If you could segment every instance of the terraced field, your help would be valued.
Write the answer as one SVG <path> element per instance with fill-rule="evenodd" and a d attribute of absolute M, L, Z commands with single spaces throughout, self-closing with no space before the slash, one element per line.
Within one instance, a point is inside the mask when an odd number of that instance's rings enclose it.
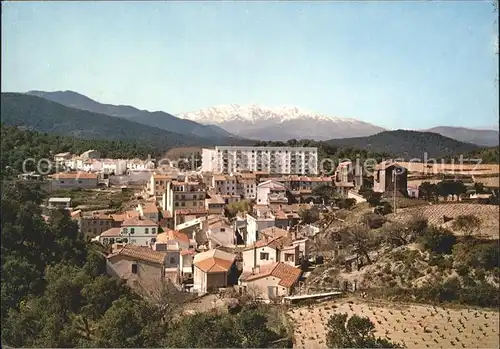
<path fill-rule="evenodd" d="M 409 348 L 499 348 L 499 313 L 487 310 L 478 310 L 470 308 L 458 309 L 451 309 L 422 305 L 413 305 L 383 302 L 378 303 L 366 301 L 342 299 L 323 303 L 310 307 L 292 308 L 288 313 L 294 324 L 295 348 L 315 348 L 320 349 L 327 348 L 325 339 L 326 333 L 325 326 L 330 316 L 335 313 L 348 313 L 350 317 L 354 314 L 364 317 L 369 317 L 376 327 L 376 335 L 392 341 L 404 344 Z"/>
<path fill-rule="evenodd" d="M 480 233 L 490 238 L 497 239 L 499 238 L 499 221 L 500 207 L 495 205 L 470 204 L 458 203 L 456 204 L 452 203 L 448 204 L 436 204 L 404 209 L 401 209 L 395 217 L 393 213 L 386 216 L 391 220 L 402 222 L 406 222 L 415 214 L 420 214 L 428 218 L 430 224 L 443 226 L 444 222 L 443 217 L 455 218 L 460 215 L 464 215 L 471 214 L 475 215 L 481 219 L 481 224 Z M 451 228 L 450 224 L 446 223 L 446 228 Z"/>

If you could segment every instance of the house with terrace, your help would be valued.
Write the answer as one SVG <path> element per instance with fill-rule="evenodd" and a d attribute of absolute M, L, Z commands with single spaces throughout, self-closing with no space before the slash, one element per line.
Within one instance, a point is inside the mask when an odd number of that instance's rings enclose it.
<path fill-rule="evenodd" d="M 154 245 L 158 232 L 158 224 L 148 219 L 142 219 L 139 217 L 133 217 L 122 222 L 120 228 L 112 228 L 105 231 L 96 238 L 101 244 L 107 244 L 122 243 L 150 247 Z"/>
<path fill-rule="evenodd" d="M 278 262 L 283 262 L 292 266 L 298 266 L 300 262 L 300 247 L 296 244 L 294 245 L 291 237 L 288 235 L 279 235 L 275 237 L 268 237 L 265 235 L 253 244 L 245 248 L 242 253 L 243 261 L 243 271 L 250 272 L 256 268 L 266 265 Z"/>

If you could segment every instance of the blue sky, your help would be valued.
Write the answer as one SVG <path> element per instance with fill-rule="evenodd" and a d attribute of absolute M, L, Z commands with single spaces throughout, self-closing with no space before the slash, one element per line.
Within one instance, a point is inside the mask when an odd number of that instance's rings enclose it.
<path fill-rule="evenodd" d="M 104 103 L 132 105 L 142 109 L 179 113 L 225 104 L 256 104 L 272 107 L 291 105 L 329 115 L 351 117 L 389 128 L 425 128 L 440 125 L 475 127 L 490 127 L 498 124 L 498 57 L 493 46 L 497 35 L 492 3 L 479 1 L 413 2 L 243 2 L 187 2 L 2 2 L 2 91 L 23 92 L 30 90 L 73 90 Z"/>

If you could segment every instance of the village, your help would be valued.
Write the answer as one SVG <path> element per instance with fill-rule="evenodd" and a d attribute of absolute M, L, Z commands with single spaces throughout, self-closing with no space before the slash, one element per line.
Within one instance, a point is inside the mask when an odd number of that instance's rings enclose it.
<path fill-rule="evenodd" d="M 413 219 L 416 213 L 423 214 L 430 224 L 449 227 L 459 217 L 471 212 L 481 217 L 481 233 L 488 239 L 498 239 L 498 217 L 494 215 L 498 207 L 488 203 L 498 196 L 498 165 L 482 165 L 471 172 L 472 166 L 465 165 L 459 171 L 448 165 L 432 169 L 417 163 L 383 161 L 373 168 L 371 188 L 366 188 L 366 176 L 363 169 L 349 161 L 339 162 L 332 175 L 321 174 L 316 161 L 305 162 L 304 157 L 312 149 L 268 147 L 256 151 L 273 153 L 295 151 L 299 162 L 284 156 L 252 161 L 252 150 L 235 149 L 233 159 L 219 161 L 205 155 L 202 167 L 195 170 L 184 170 L 174 167 L 155 167 L 151 161 L 133 161 L 136 167 L 132 169 L 127 160 L 100 160 L 96 151 L 86 152 L 76 160 L 69 154 L 58 154 L 53 161 L 65 164 L 65 170 L 43 178 L 27 174 L 20 176 L 21 180 L 42 181 L 51 194 L 44 208 L 47 214 L 53 209 L 65 208 L 90 243 L 102 246 L 109 275 L 123 279 L 135 291 L 146 296 L 157 292 L 159 285 L 168 284 L 195 300 L 188 304 L 187 309 L 213 309 L 217 300 L 246 295 L 259 302 L 292 304 L 315 300 L 327 302 L 338 297 L 364 293 L 368 280 L 366 264 L 363 253 L 355 241 L 344 243 L 336 241 L 335 234 L 364 220 L 370 228 L 376 228 L 386 223 L 376 223 L 379 218 L 390 224 L 400 224 Z M 89 205 L 75 205 L 72 198 L 54 195 L 61 192 L 94 195 L 109 192 L 117 193 L 125 199 L 120 208 L 110 209 Z M 425 187 L 439 182 L 458 183 L 465 188 L 429 200 Z M 88 168 L 86 163 L 123 164 L 122 169 L 106 167 Z M 342 271 L 332 278 L 331 263 L 341 258 Z M 307 320 L 292 311 L 290 317 L 299 324 Z M 302 347 L 318 343 L 319 337 L 312 340 L 302 339 Z M 249 157 L 248 162 L 236 162 L 237 157 Z M 112 182 L 117 173 L 122 180 Z"/>

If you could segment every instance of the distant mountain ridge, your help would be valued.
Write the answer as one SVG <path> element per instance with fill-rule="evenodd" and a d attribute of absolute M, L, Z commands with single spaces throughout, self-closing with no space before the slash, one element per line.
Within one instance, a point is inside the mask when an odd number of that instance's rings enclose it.
<path fill-rule="evenodd" d="M 422 131 L 437 133 L 443 135 L 443 136 L 458 140 L 463 142 L 476 144 L 482 146 L 488 147 L 495 146 L 499 146 L 499 131 L 490 129 L 475 129 L 460 127 L 439 126 Z"/>
<path fill-rule="evenodd" d="M 276 108 L 272 108 L 255 105 L 242 106 L 235 104 L 230 104 L 187 113 L 179 114 L 178 117 L 204 124 L 215 124 L 233 134 L 246 138 L 256 139 L 264 141 L 268 140 L 283 141 L 291 139 L 307 139 L 324 140 L 340 137 L 351 137 L 373 135 L 386 129 L 356 119 L 341 117 L 332 117 L 313 112 L 303 110 L 293 106 L 287 106 Z"/>
<path fill-rule="evenodd" d="M 124 105 L 116 105 L 100 103 L 88 97 L 73 91 L 58 91 L 50 92 L 33 90 L 26 93 L 26 94 L 44 98 L 57 103 L 73 108 L 122 118 L 150 126 L 181 134 L 192 135 L 199 137 L 216 140 L 223 142 L 228 138 L 238 138 L 223 129 L 213 125 L 203 125 L 190 120 L 184 120 L 162 111 L 158 111 L 152 112 L 138 109 L 132 106 Z"/>
<path fill-rule="evenodd" d="M 15 126 L 22 126 L 36 131 L 76 137 L 86 139 L 122 140 L 164 151 L 177 147 L 188 146 L 213 146 L 220 142 L 216 139 L 207 139 L 194 135 L 188 136 L 138 123 L 124 118 L 116 117 L 68 107 L 41 97 L 26 94 L 12 93 L 1 93 L 1 113 L 2 123 Z M 238 144 L 238 140 L 233 140 Z M 225 144 L 233 144 L 229 142 Z"/>
<path fill-rule="evenodd" d="M 388 153 L 409 160 L 413 158 L 424 160 L 424 153 L 427 153 L 427 159 L 433 158 L 439 160 L 443 158 L 456 156 L 475 151 L 481 148 L 474 144 L 461 142 L 441 135 L 437 133 L 406 130 L 401 130 L 385 131 L 371 136 L 328 140 L 327 143 L 334 146 L 349 148 L 354 148 L 367 150 L 379 153 Z"/>

